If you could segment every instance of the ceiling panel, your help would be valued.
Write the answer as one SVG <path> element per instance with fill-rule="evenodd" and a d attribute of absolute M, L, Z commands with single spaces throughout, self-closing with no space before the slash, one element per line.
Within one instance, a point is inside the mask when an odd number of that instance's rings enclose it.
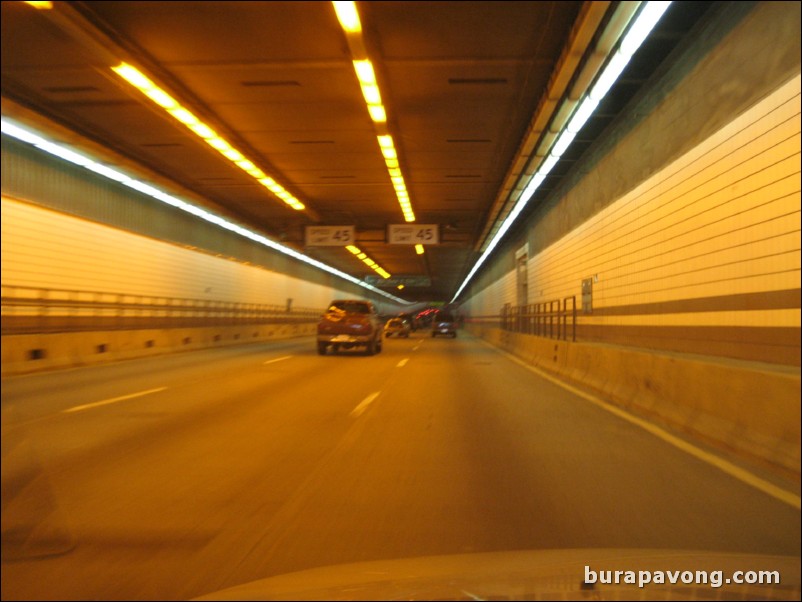
<path fill-rule="evenodd" d="M 373 61 L 407 187 L 419 222 L 439 224 L 443 241 L 419 256 L 412 247 L 384 243 L 386 224 L 403 223 L 403 218 L 351 62 L 350 47 L 329 2 L 57 2 L 53 11 L 37 11 L 21 2 L 2 2 L 2 97 L 75 132 L 72 143 L 111 148 L 117 161 L 171 182 L 244 224 L 360 278 L 373 273 L 343 248 L 304 248 L 303 227 L 316 224 L 354 225 L 365 250 L 392 274 L 426 274 L 433 286 L 397 294 L 421 301 L 449 300 L 477 258 L 476 248 L 513 163 L 525 164 L 528 156 L 517 157 L 532 122 L 555 81 L 568 82 L 582 66 L 598 30 L 606 25 L 606 14 L 626 4 L 599 2 L 359 2 L 365 46 Z M 310 210 L 296 213 L 124 83 L 109 68 L 123 59 L 138 66 L 307 205 Z M 568 158 L 578 159 L 690 30 L 711 3 L 686 2 L 666 16 L 666 28 L 605 106 L 608 116 L 591 120 Z M 554 172 L 566 174 L 574 163 L 567 162 Z"/>

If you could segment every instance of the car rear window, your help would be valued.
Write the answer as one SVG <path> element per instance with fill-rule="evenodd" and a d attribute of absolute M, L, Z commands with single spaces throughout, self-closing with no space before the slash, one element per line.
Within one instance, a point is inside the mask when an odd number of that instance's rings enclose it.
<path fill-rule="evenodd" d="M 340 311 L 350 313 L 357 313 L 366 314 L 370 313 L 370 306 L 366 303 L 354 301 L 335 301 L 330 305 L 329 311 Z"/>

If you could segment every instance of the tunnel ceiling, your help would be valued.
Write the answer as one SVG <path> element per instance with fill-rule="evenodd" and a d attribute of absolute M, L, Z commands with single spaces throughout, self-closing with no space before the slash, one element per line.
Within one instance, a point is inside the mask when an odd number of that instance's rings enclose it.
<path fill-rule="evenodd" d="M 386 290 L 411 301 L 450 300 L 479 256 L 482 244 L 537 149 L 562 102 L 580 82 L 582 69 L 599 59 L 598 48 L 623 13 L 639 3 L 575 2 L 359 2 L 363 48 L 372 61 L 388 120 L 384 127 L 371 121 L 352 63 L 354 47 L 342 30 L 330 2 L 56 2 L 52 10 L 36 10 L 23 2 L 2 2 L 2 112 L 50 128 L 78 148 L 105 153 L 105 162 L 149 174 L 156 183 L 170 185 L 242 224 L 361 279 L 377 274 L 342 246 L 307 245 L 306 227 L 354 225 L 357 246 L 394 277 L 411 276 L 402 292 L 389 280 Z M 543 185 L 540 197 L 549 192 L 632 99 L 713 3 L 685 2 L 673 4 L 602 106 Z M 297 212 L 126 83 L 110 69 L 121 61 L 135 65 L 307 207 Z M 436 224 L 439 242 L 418 255 L 413 246 L 388 239 L 387 226 L 406 224 L 377 137 L 381 126 L 392 135 L 417 225 Z"/>

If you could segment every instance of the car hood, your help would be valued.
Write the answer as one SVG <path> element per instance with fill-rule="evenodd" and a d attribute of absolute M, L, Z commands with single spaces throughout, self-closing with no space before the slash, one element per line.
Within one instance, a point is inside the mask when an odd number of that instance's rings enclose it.
<path fill-rule="evenodd" d="M 267 578 L 205 595 L 195 600 L 523 600 L 527 599 L 602 600 L 637 599 L 727 599 L 735 595 L 738 599 L 800 600 L 800 558 L 794 557 L 673 550 L 639 550 L 577 549 L 562 550 L 515 551 L 377 561 L 322 567 Z M 776 571 L 781 577 L 781 585 L 771 585 L 726 583 L 738 572 Z M 636 582 L 647 574 L 656 581 L 662 573 L 665 583 L 640 585 Z M 618 584 L 609 582 L 616 574 L 602 571 L 620 571 Z M 699 583 L 703 575 L 708 583 Z M 628 577 L 637 581 L 627 583 Z"/>

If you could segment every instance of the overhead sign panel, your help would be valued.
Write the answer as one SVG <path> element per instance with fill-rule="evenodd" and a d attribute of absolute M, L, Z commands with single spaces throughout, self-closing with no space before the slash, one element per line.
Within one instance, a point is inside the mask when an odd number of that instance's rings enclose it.
<path fill-rule="evenodd" d="M 305 242 L 306 246 L 343 246 L 355 243 L 355 226 L 350 225 L 344 226 L 305 226 Z"/>
<path fill-rule="evenodd" d="M 401 285 L 408 287 L 422 287 L 431 286 L 431 278 L 424 275 L 410 275 L 392 276 L 386 279 L 379 276 L 368 275 L 363 278 L 367 283 L 376 286 L 384 286 L 395 287 Z"/>
<path fill-rule="evenodd" d="M 439 225 L 435 224 L 391 224 L 387 226 L 387 244 L 403 244 L 412 245 L 421 244 L 425 245 L 430 244 L 439 244 Z"/>

